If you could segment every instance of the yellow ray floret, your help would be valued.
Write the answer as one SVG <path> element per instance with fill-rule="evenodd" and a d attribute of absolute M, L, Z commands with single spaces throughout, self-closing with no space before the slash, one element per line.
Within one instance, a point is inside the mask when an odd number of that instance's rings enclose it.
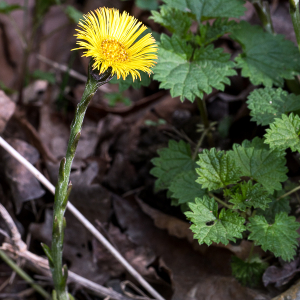
<path fill-rule="evenodd" d="M 150 33 L 137 40 L 147 27 L 126 12 L 120 14 L 118 10 L 103 7 L 98 9 L 83 16 L 83 20 L 80 20 L 78 25 L 80 29 L 75 29 L 79 32 L 75 35 L 78 39 L 77 43 L 80 47 L 72 50 L 81 49 L 85 50 L 82 56 L 91 57 L 94 59 L 93 69 L 98 69 L 100 74 L 104 72 L 108 67 L 112 67 L 112 74 L 116 74 L 118 79 L 122 76 L 124 80 L 127 75 L 131 74 L 134 81 L 138 76 L 141 80 L 139 70 L 151 74 L 152 72 L 150 68 L 154 66 L 155 63 L 157 48 L 156 42 Z"/>

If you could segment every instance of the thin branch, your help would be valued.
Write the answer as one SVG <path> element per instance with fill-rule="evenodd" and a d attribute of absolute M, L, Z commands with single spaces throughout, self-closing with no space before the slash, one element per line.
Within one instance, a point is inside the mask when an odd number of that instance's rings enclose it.
<path fill-rule="evenodd" d="M 86 228 L 93 234 L 95 238 L 103 244 L 111 253 L 127 270 L 152 296 L 159 300 L 164 300 L 164 298 L 151 287 L 148 283 L 126 260 L 90 222 L 68 201 L 67 209 L 82 223 L 82 225 Z M 15 158 L 29 170 L 53 195 L 55 192 L 55 187 L 49 182 L 45 176 L 41 174 L 38 170 L 21 155 L 12 147 L 0 136 L 0 145 Z"/>
<path fill-rule="evenodd" d="M 116 300 L 133 300 L 116 292 L 91 281 L 69 270 L 68 275 L 68 282 L 74 282 L 80 285 L 93 292 L 97 295 L 103 297 L 109 297 Z M 9 244 L 4 243 L 1 248 L 3 250 L 11 254 L 11 255 L 20 257 L 24 259 L 33 265 L 37 269 L 45 274 L 51 279 L 51 273 L 49 267 L 48 260 L 37 255 L 29 251 L 20 251 Z"/>
<path fill-rule="evenodd" d="M 34 289 L 41 295 L 46 299 L 51 299 L 51 297 L 42 287 L 35 283 L 33 279 L 28 275 L 16 264 L 5 254 L 5 252 L 0 249 L 0 258 L 8 265 L 23 279 L 32 286 L 33 290 Z"/>

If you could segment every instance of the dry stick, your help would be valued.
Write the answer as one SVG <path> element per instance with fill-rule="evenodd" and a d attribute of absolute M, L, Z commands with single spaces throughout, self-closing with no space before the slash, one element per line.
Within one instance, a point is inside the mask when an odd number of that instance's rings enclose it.
<path fill-rule="evenodd" d="M 48 260 L 34 254 L 26 250 L 26 244 L 22 241 L 21 236 L 14 222 L 4 206 L 0 203 L 0 215 L 5 222 L 10 232 L 11 237 L 10 239 L 14 245 L 14 246 L 5 242 L 0 249 L 6 251 L 19 258 L 24 259 L 32 263 L 37 269 L 45 271 L 51 277 Z M 109 297 L 116 300 L 130 300 L 129 298 L 118 293 L 110 289 L 104 287 L 80 276 L 72 272 L 69 272 L 69 278 L 73 281 L 77 283 L 98 295 L 102 297 Z M 0 286 L 0 292 L 3 286 L 5 285 Z"/>
<path fill-rule="evenodd" d="M 116 300 L 131 300 L 131 299 L 108 288 L 104 287 L 70 271 L 68 273 L 68 280 L 76 283 L 95 293 L 97 295 L 103 297 L 109 297 Z M 29 251 L 20 251 L 9 244 L 4 243 L 0 249 L 4 250 L 12 255 L 20 257 L 27 260 L 29 262 L 37 269 L 45 273 L 45 271 L 50 278 L 51 274 L 49 267 L 48 260 L 37 255 Z M 147 298 L 150 300 L 152 299 Z"/>
<path fill-rule="evenodd" d="M 164 300 L 164 298 L 155 290 L 145 280 L 123 257 L 107 240 L 78 210 L 68 201 L 67 207 L 72 214 L 93 234 L 95 238 L 103 244 L 112 254 L 127 270 L 154 298 L 160 300 Z M 55 192 L 55 187 L 49 182 L 45 176 L 41 174 L 38 170 L 21 155 L 12 147 L 0 136 L 0 145 L 15 158 L 29 170 L 41 183 L 47 187 L 50 192 L 54 194 Z"/>

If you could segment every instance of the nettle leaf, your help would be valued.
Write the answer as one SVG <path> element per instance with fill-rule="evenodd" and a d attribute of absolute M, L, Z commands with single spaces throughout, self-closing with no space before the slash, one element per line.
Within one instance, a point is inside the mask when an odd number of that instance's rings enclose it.
<path fill-rule="evenodd" d="M 230 203 L 234 204 L 233 209 L 237 209 L 245 211 L 247 207 L 262 208 L 260 209 L 264 210 L 268 207 L 268 203 L 272 201 L 269 197 L 269 193 L 263 188 L 261 184 L 253 184 L 251 180 L 247 182 L 243 182 L 239 184 L 235 187 L 234 191 L 231 195 L 231 199 L 228 199 Z"/>
<path fill-rule="evenodd" d="M 177 9 L 164 5 L 160 7 L 160 12 L 155 11 L 151 11 L 152 15 L 153 16 L 149 18 L 154 20 L 155 22 L 160 24 L 166 28 L 172 33 L 176 33 L 177 35 L 181 37 L 185 37 L 190 28 L 192 24 L 192 20 L 189 16 L 188 13 L 185 13 Z"/>
<path fill-rule="evenodd" d="M 229 76 L 235 75 L 234 62 L 230 61 L 230 55 L 226 53 L 220 48 L 214 49 L 213 45 L 197 49 L 193 52 L 193 47 L 184 40 L 175 35 L 170 37 L 162 33 L 158 53 L 158 61 L 157 65 L 154 69 L 154 79 L 161 81 L 160 88 L 169 89 L 172 97 L 180 96 L 181 102 L 186 98 L 193 102 L 196 96 L 202 98 L 204 93 L 210 94 L 213 88 L 220 90 L 224 90 L 224 84 L 230 84 Z"/>
<path fill-rule="evenodd" d="M 198 198 L 195 199 L 195 203 L 189 203 L 190 208 L 193 212 L 186 212 L 185 214 L 190 220 L 193 224 L 190 228 L 194 234 L 194 239 L 198 239 L 199 244 L 207 243 L 205 244 L 210 245 L 213 243 L 211 242 L 222 243 L 226 246 L 230 240 L 236 242 L 235 238 L 242 238 L 242 232 L 246 229 L 244 225 L 245 219 L 243 218 L 237 213 L 231 210 L 222 209 L 218 216 L 218 205 L 215 200 L 205 195 L 202 199 Z"/>
<path fill-rule="evenodd" d="M 257 211 L 257 215 L 261 215 L 264 216 L 268 223 L 274 223 L 276 214 L 280 213 L 281 212 L 285 212 L 288 214 L 290 213 L 291 209 L 289 202 L 289 198 L 287 197 L 282 198 L 278 199 L 278 197 L 284 194 L 285 192 L 283 189 L 282 191 L 276 192 L 271 196 L 271 200 L 273 200 L 267 205 L 269 205 L 268 209 L 264 210 L 258 209 Z"/>
<path fill-rule="evenodd" d="M 124 81 L 121 76 L 118 80 L 116 76 L 109 82 L 112 84 L 119 84 L 119 91 L 122 92 L 126 90 L 131 86 L 135 89 L 139 89 L 142 86 L 148 87 L 152 80 L 153 75 L 149 76 L 147 73 L 140 71 L 141 81 L 138 77 L 134 82 L 131 75 L 128 75 Z"/>
<path fill-rule="evenodd" d="M 229 154 L 223 152 L 225 151 L 217 151 L 214 147 L 209 151 L 206 149 L 203 150 L 203 153 L 199 154 L 199 161 L 196 163 L 202 168 L 197 168 L 196 170 L 199 175 L 199 177 L 196 182 L 202 185 L 203 188 L 208 188 L 209 191 L 214 190 L 225 187 L 230 184 L 234 184 L 239 180 L 239 176 L 236 169 L 234 161 Z"/>
<path fill-rule="evenodd" d="M 176 176 L 185 171 L 194 170 L 196 166 L 196 164 L 192 158 L 190 145 L 181 140 L 182 141 L 177 142 L 171 139 L 169 142 L 168 148 L 165 148 L 158 150 L 159 157 L 157 157 L 151 160 L 155 167 L 151 169 L 150 174 L 158 178 L 155 183 L 155 189 L 156 191 L 169 188 L 170 183 Z"/>
<path fill-rule="evenodd" d="M 277 118 L 275 120 L 271 125 L 270 123 L 270 128 L 266 130 L 265 139 L 266 137 L 265 143 L 269 144 L 271 148 L 276 148 L 284 150 L 290 147 L 293 152 L 297 151 L 300 152 L 300 136 L 299 138 L 300 130 L 300 119 L 298 115 L 292 113 L 288 116 L 283 113 L 281 119 Z"/>
<path fill-rule="evenodd" d="M 262 261 L 258 256 L 254 254 L 249 260 L 245 261 L 244 261 L 239 258 L 235 256 L 232 257 L 231 266 L 232 270 L 232 274 L 241 284 L 245 286 L 247 285 L 253 287 L 254 287 L 258 286 L 261 282 L 262 276 L 265 270 L 268 266 L 268 264 L 267 263 Z"/>
<path fill-rule="evenodd" d="M 238 67 L 242 69 L 242 76 L 249 77 L 250 81 L 255 85 L 262 84 L 270 88 L 272 85 L 283 86 L 284 82 L 284 79 L 293 79 L 300 71 L 300 58 L 298 49 L 293 42 L 286 40 L 284 36 L 279 34 L 275 35 L 265 32 L 261 26 L 253 26 L 242 20 L 237 27 L 233 31 L 231 38 L 232 38 L 240 43 L 243 49 L 243 53 L 238 56 L 236 60 Z"/>
<path fill-rule="evenodd" d="M 273 122 L 276 117 L 290 112 L 295 111 L 300 109 L 300 95 L 290 94 L 280 88 L 259 88 L 250 93 L 247 101 L 248 107 L 251 111 L 250 115 L 252 116 L 251 122 L 252 120 L 263 126 L 268 125 Z"/>
<path fill-rule="evenodd" d="M 136 0 L 135 2 L 136 6 L 142 9 L 149 10 L 156 10 L 158 7 L 158 1 L 156 0 Z"/>
<path fill-rule="evenodd" d="M 264 251 L 270 250 L 269 251 L 273 252 L 276 257 L 280 256 L 283 260 L 288 261 L 292 260 L 296 253 L 295 249 L 297 248 L 298 243 L 297 239 L 299 235 L 296 230 L 300 227 L 300 224 L 295 221 L 295 217 L 286 215 L 287 213 L 282 212 L 276 215 L 275 220 L 273 224 L 269 224 L 263 216 L 256 216 L 249 218 L 250 223 L 248 225 L 248 229 L 251 233 L 247 239 L 254 240 L 256 245 L 260 245 Z"/>
<path fill-rule="evenodd" d="M 220 17 L 227 18 L 231 17 L 235 17 L 237 18 L 243 15 L 246 9 L 243 5 L 246 3 L 242 0 L 162 0 L 169 6 L 178 9 L 185 12 L 189 12 L 195 15 L 197 20 L 200 21 L 202 16 L 203 17 L 215 18 Z"/>
<path fill-rule="evenodd" d="M 178 205 L 189 202 L 194 202 L 196 197 L 202 198 L 206 193 L 207 195 L 207 190 L 202 188 L 200 184 L 196 182 L 197 177 L 198 178 L 197 174 L 194 169 L 186 172 L 183 172 L 176 177 L 171 183 L 169 189 L 172 193 L 172 198 L 178 199 L 176 205 Z"/>
<path fill-rule="evenodd" d="M 15 4 L 11 5 L 9 4 L 5 1 L 0 1 L 0 13 L 7 14 L 8 14 L 13 11 L 15 10 L 22 9 L 24 8 L 19 5 Z"/>
<path fill-rule="evenodd" d="M 200 24 L 199 30 L 200 32 L 200 36 L 196 35 L 196 42 L 200 45 L 206 45 L 212 42 L 222 36 L 226 33 L 230 33 L 237 25 L 238 24 L 234 21 L 228 21 L 228 19 L 223 19 L 219 18 L 214 21 L 212 25 L 208 22 L 205 24 Z"/>
<path fill-rule="evenodd" d="M 251 178 L 263 185 L 266 190 L 271 194 L 275 190 L 282 190 L 281 182 L 288 180 L 286 174 L 288 170 L 285 165 L 286 161 L 282 151 L 278 149 L 270 149 L 268 145 L 264 144 L 263 140 L 257 137 L 250 142 L 247 140 L 243 141 L 242 145 L 234 144 L 233 147 L 233 151 L 229 152 L 237 167 L 240 171 L 242 176 L 246 176 Z"/>

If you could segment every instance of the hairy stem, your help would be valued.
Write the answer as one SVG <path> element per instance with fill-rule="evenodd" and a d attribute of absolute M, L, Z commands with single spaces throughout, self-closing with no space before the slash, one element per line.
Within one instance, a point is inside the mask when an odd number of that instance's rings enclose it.
<path fill-rule="evenodd" d="M 207 131 L 208 142 L 210 147 L 214 147 L 214 142 L 212 134 L 210 130 L 210 128 L 207 111 L 205 103 L 206 102 L 198 97 L 196 97 L 196 99 L 199 111 L 200 111 L 201 118 L 204 126 Z"/>
<path fill-rule="evenodd" d="M 266 1 L 259 0 L 256 0 L 252 1 L 256 11 L 262 23 L 264 30 L 272 34 L 274 34 L 274 30 L 272 21 L 270 11 L 269 3 Z"/>
<path fill-rule="evenodd" d="M 300 186 L 299 186 L 295 188 L 281 196 L 276 199 L 277 200 L 279 200 L 290 195 L 291 194 L 299 190 L 300 190 Z"/>
<path fill-rule="evenodd" d="M 91 69 L 91 63 L 90 61 L 88 78 L 82 98 L 76 109 L 75 115 L 71 125 L 71 131 L 67 150 L 66 157 L 61 160 L 58 181 L 55 191 L 55 196 L 53 222 L 52 241 L 51 250 L 44 245 L 44 249 L 48 257 L 57 297 L 58 300 L 68 300 L 69 298 L 67 291 L 67 267 L 62 265 L 62 256 L 64 235 L 65 221 L 64 214 L 67 206 L 68 198 L 71 188 L 71 184 L 69 182 L 71 167 L 75 154 L 78 142 L 80 137 L 82 125 L 86 110 L 89 103 L 100 85 L 104 84 L 112 78 L 110 69 L 105 72 L 100 76 L 93 73 Z"/>
<path fill-rule="evenodd" d="M 290 13 L 292 20 L 293 25 L 296 37 L 299 50 L 300 52 L 300 20 L 299 5 L 299 1 L 293 0 L 289 0 L 290 4 Z"/>
<path fill-rule="evenodd" d="M 221 204 L 225 207 L 229 209 L 232 209 L 233 206 L 232 205 L 228 205 L 227 203 L 220 199 L 212 193 L 208 193 L 210 197 L 213 197 L 217 202 Z"/>

